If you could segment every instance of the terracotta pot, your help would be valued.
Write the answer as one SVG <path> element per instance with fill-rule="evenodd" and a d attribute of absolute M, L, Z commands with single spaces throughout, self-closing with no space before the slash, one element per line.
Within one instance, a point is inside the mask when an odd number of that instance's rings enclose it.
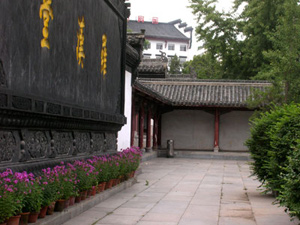
<path fill-rule="evenodd" d="M 92 189 L 88 189 L 90 190 L 87 190 L 87 198 L 89 198 L 90 197 L 92 193 Z"/>
<path fill-rule="evenodd" d="M 75 196 L 71 196 L 73 197 L 70 197 L 69 202 L 69 206 L 71 206 L 75 204 Z"/>
<path fill-rule="evenodd" d="M 133 178 L 135 174 L 136 171 L 132 171 L 131 174 L 131 178 Z"/>
<path fill-rule="evenodd" d="M 19 220 L 20 222 L 21 215 L 16 215 L 18 216 L 13 216 L 8 219 L 6 223 L 8 225 L 19 225 Z"/>
<path fill-rule="evenodd" d="M 85 200 L 87 197 L 87 191 L 83 191 L 79 194 L 81 195 L 81 200 Z"/>
<path fill-rule="evenodd" d="M 102 190 L 100 191 L 104 191 L 105 190 L 106 182 L 105 182 L 100 183 L 102 184 Z"/>
<path fill-rule="evenodd" d="M 92 189 L 91 195 L 94 196 L 96 195 L 97 187 L 98 186 L 93 186 Z"/>
<path fill-rule="evenodd" d="M 64 209 L 68 208 L 69 206 L 69 199 L 66 199 L 64 203 Z"/>
<path fill-rule="evenodd" d="M 117 185 L 117 179 L 113 179 L 113 184 L 112 185 L 113 187 Z"/>
<path fill-rule="evenodd" d="M 58 199 L 55 205 L 54 211 L 60 212 L 64 210 L 65 202 L 67 200 L 61 199 L 59 201 Z"/>
<path fill-rule="evenodd" d="M 76 196 L 75 199 L 75 203 L 80 203 L 81 201 L 81 196 Z"/>
<path fill-rule="evenodd" d="M 36 222 L 38 218 L 39 212 L 30 212 L 28 220 L 28 223 L 35 223 Z"/>
<path fill-rule="evenodd" d="M 100 183 L 99 185 L 98 183 L 97 189 L 97 193 L 100 193 L 102 190 L 102 183 Z"/>
<path fill-rule="evenodd" d="M 28 224 L 28 220 L 30 212 L 26 212 L 24 213 L 20 213 L 21 217 L 19 223 L 19 225 L 27 225 Z"/>
<path fill-rule="evenodd" d="M 38 218 L 45 218 L 47 212 L 48 206 L 43 206 L 45 207 L 42 207 L 38 216 Z"/>
<path fill-rule="evenodd" d="M 113 184 L 113 180 L 112 179 L 110 180 L 106 183 L 105 190 L 111 188 Z"/>
<path fill-rule="evenodd" d="M 52 215 L 53 214 L 56 202 L 52 202 L 48 207 L 46 215 L 47 214 L 48 215 Z"/>

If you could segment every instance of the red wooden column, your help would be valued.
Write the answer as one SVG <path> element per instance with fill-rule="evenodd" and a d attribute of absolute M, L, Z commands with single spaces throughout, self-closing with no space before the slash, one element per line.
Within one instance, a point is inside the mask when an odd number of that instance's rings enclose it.
<path fill-rule="evenodd" d="M 158 144 L 157 142 L 159 149 L 161 146 L 161 115 L 162 114 L 158 113 L 158 129 L 157 127 L 158 131 L 157 140 Z"/>
<path fill-rule="evenodd" d="M 145 115 L 144 104 L 142 101 L 140 104 L 139 126 L 139 148 L 142 149 L 144 148 L 143 144 L 144 128 L 144 119 Z"/>
<path fill-rule="evenodd" d="M 154 116 L 154 120 L 153 135 L 153 149 L 157 150 L 158 148 L 158 141 L 157 143 L 158 135 L 158 113 L 159 112 L 155 111 Z"/>
<path fill-rule="evenodd" d="M 134 142 L 136 127 L 136 118 L 135 105 L 135 101 L 133 96 L 132 99 L 132 105 L 131 120 L 131 146 L 134 146 Z"/>
<path fill-rule="evenodd" d="M 152 107 L 148 106 L 147 109 L 148 107 L 147 122 L 147 133 L 146 146 L 146 150 L 150 152 L 152 150 L 151 145 L 151 127 L 152 111 Z"/>
<path fill-rule="evenodd" d="M 219 152 L 219 122 L 220 114 L 218 109 L 216 109 L 215 112 L 215 122 L 214 137 L 214 152 Z"/>

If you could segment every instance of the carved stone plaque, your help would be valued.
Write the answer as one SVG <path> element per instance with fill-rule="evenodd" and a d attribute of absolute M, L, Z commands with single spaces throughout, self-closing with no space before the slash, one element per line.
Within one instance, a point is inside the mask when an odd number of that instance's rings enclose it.
<path fill-rule="evenodd" d="M 74 132 L 76 143 L 76 148 L 78 153 L 86 153 L 90 152 L 91 145 L 90 134 L 86 132 Z"/>
<path fill-rule="evenodd" d="M 117 149 L 117 141 L 116 134 L 114 133 L 105 133 L 106 143 L 106 150 L 111 151 L 116 151 Z"/>
<path fill-rule="evenodd" d="M 92 133 L 93 147 L 93 151 L 96 152 L 103 152 L 105 148 L 105 143 L 104 134 L 102 133 Z"/>
<path fill-rule="evenodd" d="M 72 132 L 61 132 L 51 131 L 54 144 L 54 148 L 58 155 L 66 155 L 73 152 L 73 137 Z"/>
<path fill-rule="evenodd" d="M 15 150 L 17 147 L 17 143 L 15 138 L 12 132 L 10 131 L 0 131 L 0 150 L 1 148 L 0 160 L 1 162 L 10 161 L 12 160 Z"/>
<path fill-rule="evenodd" d="M 50 140 L 49 136 L 46 131 L 38 131 L 26 130 L 22 130 L 22 136 L 25 142 L 25 150 L 29 155 L 31 159 L 34 159 L 41 158 L 45 157 L 48 152 L 49 152 L 50 146 Z"/>

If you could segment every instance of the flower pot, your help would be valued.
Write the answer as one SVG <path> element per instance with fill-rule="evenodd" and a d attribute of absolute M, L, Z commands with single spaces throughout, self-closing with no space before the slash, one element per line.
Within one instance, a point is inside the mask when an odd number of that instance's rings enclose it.
<path fill-rule="evenodd" d="M 64 203 L 64 209 L 68 208 L 69 206 L 69 199 L 66 199 Z"/>
<path fill-rule="evenodd" d="M 97 187 L 98 186 L 93 186 L 92 189 L 91 195 L 94 196 L 96 195 Z"/>
<path fill-rule="evenodd" d="M 35 223 L 36 222 L 38 218 L 39 212 L 30 212 L 28 220 L 28 223 Z"/>
<path fill-rule="evenodd" d="M 52 215 L 53 214 L 56 202 L 52 202 L 48 207 L 46 215 L 47 214 L 48 215 Z"/>
<path fill-rule="evenodd" d="M 99 184 L 98 185 L 98 189 L 97 193 L 99 193 L 103 190 L 102 189 L 103 184 L 101 183 Z"/>
<path fill-rule="evenodd" d="M 81 196 L 79 195 L 80 196 L 76 196 L 75 199 L 75 203 L 80 203 L 81 201 Z"/>
<path fill-rule="evenodd" d="M 101 191 L 104 191 L 106 186 L 106 182 L 102 182 L 101 185 L 102 183 L 102 187 Z"/>
<path fill-rule="evenodd" d="M 112 185 L 113 187 L 117 185 L 117 179 L 112 179 L 113 181 Z"/>
<path fill-rule="evenodd" d="M 110 180 L 106 183 L 105 190 L 111 188 L 113 184 L 113 180 L 112 179 Z"/>
<path fill-rule="evenodd" d="M 0 225 L 7 225 L 7 223 L 1 223 Z"/>
<path fill-rule="evenodd" d="M 45 218 L 47 212 L 48 206 L 43 206 L 45 207 L 42 207 L 38 216 L 38 218 Z"/>
<path fill-rule="evenodd" d="M 135 174 L 135 171 L 132 171 L 131 174 L 131 178 L 133 178 Z"/>
<path fill-rule="evenodd" d="M 64 210 L 65 202 L 67 200 L 62 199 L 61 200 L 57 200 L 56 204 L 55 205 L 54 211 L 61 212 Z"/>
<path fill-rule="evenodd" d="M 79 194 L 81 195 L 81 200 L 85 200 L 87 196 L 87 191 L 83 191 Z"/>
<path fill-rule="evenodd" d="M 92 189 L 88 189 L 90 190 L 87 190 L 87 198 L 89 198 L 92 194 Z"/>
<path fill-rule="evenodd" d="M 27 225 L 28 224 L 28 220 L 30 212 L 26 212 L 24 213 L 20 213 L 21 217 L 19 223 L 19 225 Z"/>
<path fill-rule="evenodd" d="M 19 220 L 20 222 L 21 215 L 16 215 L 18 216 L 13 216 L 8 219 L 6 223 L 8 224 L 6 225 L 19 225 Z"/>
<path fill-rule="evenodd" d="M 69 206 L 71 206 L 75 204 L 75 196 L 71 196 L 73 197 L 70 197 L 69 202 Z"/>

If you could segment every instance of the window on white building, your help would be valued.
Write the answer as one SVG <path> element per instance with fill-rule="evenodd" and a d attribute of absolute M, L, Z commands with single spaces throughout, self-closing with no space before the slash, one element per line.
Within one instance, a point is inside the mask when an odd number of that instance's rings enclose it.
<path fill-rule="evenodd" d="M 161 43 L 157 43 L 156 46 L 157 51 L 158 50 L 162 50 L 163 48 L 163 44 Z"/>
<path fill-rule="evenodd" d="M 182 65 L 185 61 L 186 63 L 187 57 L 183 56 L 179 56 L 180 65 L 181 63 Z"/>
<path fill-rule="evenodd" d="M 151 58 L 151 54 L 143 54 L 143 58 L 146 59 L 150 59 Z"/>
<path fill-rule="evenodd" d="M 175 50 L 175 45 L 173 44 L 168 44 L 168 50 L 173 51 Z"/>
<path fill-rule="evenodd" d="M 180 45 L 180 51 L 186 51 L 187 49 L 186 45 Z"/>

